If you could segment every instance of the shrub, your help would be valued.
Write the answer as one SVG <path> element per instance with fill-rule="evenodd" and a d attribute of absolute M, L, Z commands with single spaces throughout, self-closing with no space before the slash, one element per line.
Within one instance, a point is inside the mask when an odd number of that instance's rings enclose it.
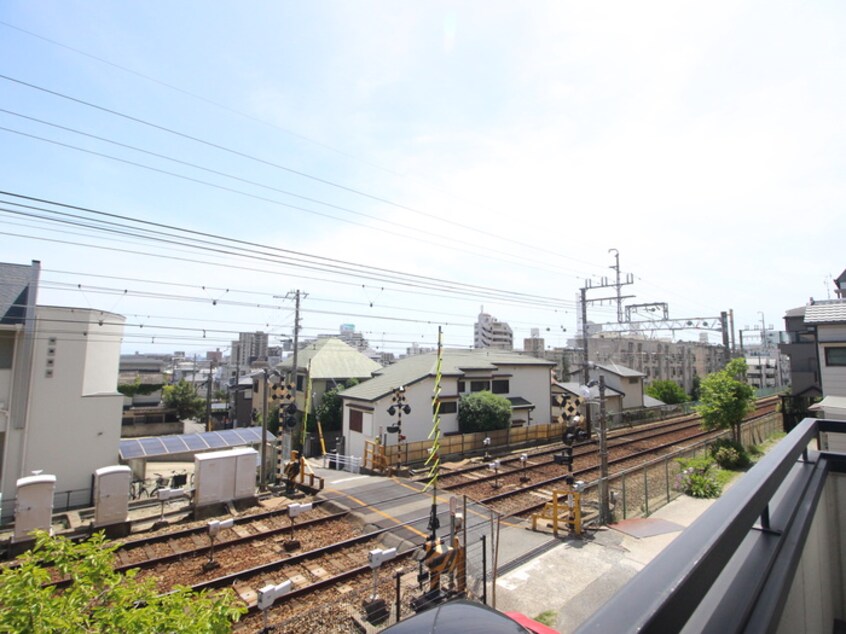
<path fill-rule="evenodd" d="M 678 460 L 684 469 L 679 475 L 676 484 L 676 489 L 691 497 L 702 498 L 716 498 L 721 494 L 722 488 L 713 471 L 713 463 L 708 459 Z"/>
<path fill-rule="evenodd" d="M 752 463 L 749 455 L 743 446 L 733 440 L 726 438 L 722 438 L 713 443 L 710 448 L 710 453 L 715 462 L 723 469 L 734 470 L 741 470 L 746 468 Z"/>

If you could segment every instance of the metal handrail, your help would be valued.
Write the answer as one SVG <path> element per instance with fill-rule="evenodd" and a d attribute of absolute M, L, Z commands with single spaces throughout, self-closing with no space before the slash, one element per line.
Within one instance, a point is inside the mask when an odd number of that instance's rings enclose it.
<path fill-rule="evenodd" d="M 822 431 L 846 432 L 846 423 L 805 419 L 739 480 L 692 525 L 686 529 L 647 566 L 596 613 L 577 630 L 581 634 L 592 632 L 654 631 L 658 632 L 681 631 L 732 557 L 759 521 L 763 530 L 769 530 L 769 507 L 775 495 L 803 455 L 811 471 L 817 464 L 808 462 L 808 445 Z"/>

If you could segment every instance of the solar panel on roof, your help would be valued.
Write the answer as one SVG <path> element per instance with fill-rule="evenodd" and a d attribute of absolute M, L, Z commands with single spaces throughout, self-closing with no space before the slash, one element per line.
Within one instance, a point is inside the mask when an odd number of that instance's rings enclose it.
<path fill-rule="evenodd" d="M 156 455 L 161 455 L 166 452 L 160 438 L 143 438 L 138 440 L 139 443 L 143 450 L 145 455 L 155 456 Z"/>
<path fill-rule="evenodd" d="M 207 449 L 208 445 L 200 434 L 191 434 L 182 436 L 181 437 L 185 443 L 188 448 L 193 451 L 198 451 Z"/>
<path fill-rule="evenodd" d="M 120 457 L 125 460 L 139 458 L 144 456 L 144 452 L 139 442 L 135 439 L 120 440 Z"/>
<path fill-rule="evenodd" d="M 163 436 L 162 439 L 163 444 L 168 453 L 181 453 L 189 450 L 186 444 L 183 436 Z"/>
<path fill-rule="evenodd" d="M 212 432 L 204 434 L 204 439 L 207 443 L 209 447 L 214 449 L 227 447 L 229 446 L 224 438 L 217 432 Z"/>

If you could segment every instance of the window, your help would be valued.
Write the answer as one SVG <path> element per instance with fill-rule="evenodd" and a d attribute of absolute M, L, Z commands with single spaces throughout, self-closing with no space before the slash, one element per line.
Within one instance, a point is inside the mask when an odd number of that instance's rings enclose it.
<path fill-rule="evenodd" d="M 495 394 L 507 394 L 509 391 L 509 380 L 505 379 L 506 380 L 493 380 L 492 385 L 491 391 Z"/>
<path fill-rule="evenodd" d="M 440 407 L 440 414 L 453 414 L 457 413 L 457 401 L 447 401 L 445 402 L 441 402 Z M 434 412 L 434 405 L 433 407 L 433 414 Z"/>
<path fill-rule="evenodd" d="M 476 392 L 488 390 L 490 389 L 490 385 L 489 381 L 471 381 L 471 392 Z"/>
<path fill-rule="evenodd" d="M 825 358 L 827 366 L 846 366 L 846 347 L 825 347 Z"/>
<path fill-rule="evenodd" d="M 14 333 L 8 332 L 0 332 L 0 369 L 11 369 L 13 364 L 14 352 L 14 344 L 15 342 Z"/>
<path fill-rule="evenodd" d="M 464 393 L 466 389 L 466 385 L 464 381 L 458 381 L 457 386 L 457 391 L 459 394 Z"/>
<path fill-rule="evenodd" d="M 297 391 L 303 391 L 304 387 L 304 378 L 306 378 L 302 375 L 298 375 L 296 378 L 296 387 Z"/>
<path fill-rule="evenodd" d="M 361 433 L 363 429 L 363 412 L 359 410 L 351 409 L 349 419 L 349 425 L 350 431 L 353 431 Z"/>

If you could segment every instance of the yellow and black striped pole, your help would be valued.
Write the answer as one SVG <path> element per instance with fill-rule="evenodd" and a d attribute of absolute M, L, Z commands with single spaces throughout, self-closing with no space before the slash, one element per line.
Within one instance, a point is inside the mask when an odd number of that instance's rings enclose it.
<path fill-rule="evenodd" d="M 432 428 L 428 437 L 432 442 L 430 453 L 425 463 L 429 468 L 429 477 L 424 491 L 431 486 L 433 492 L 431 513 L 428 528 L 431 532 L 431 539 L 436 539 L 436 532 L 439 527 L 439 522 L 437 516 L 437 484 L 440 462 L 440 440 L 441 436 L 440 419 L 442 364 L 443 353 L 442 342 L 442 330 L 439 325 L 438 334 L 438 341 L 433 398 L 432 397 L 433 423 Z"/>

